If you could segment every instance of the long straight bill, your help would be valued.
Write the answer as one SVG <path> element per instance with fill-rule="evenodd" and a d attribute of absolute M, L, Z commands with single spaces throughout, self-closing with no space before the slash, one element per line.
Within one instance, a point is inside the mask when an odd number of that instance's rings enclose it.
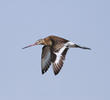
<path fill-rule="evenodd" d="M 25 49 L 29 47 L 35 46 L 37 44 L 31 44 L 33 45 L 28 45 L 28 46 L 21 48 L 24 49 Z"/>

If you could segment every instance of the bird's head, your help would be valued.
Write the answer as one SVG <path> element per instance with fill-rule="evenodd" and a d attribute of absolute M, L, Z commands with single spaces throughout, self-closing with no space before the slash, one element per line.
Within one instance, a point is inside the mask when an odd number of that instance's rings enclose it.
<path fill-rule="evenodd" d="M 40 39 L 38 40 L 33 44 L 27 46 L 23 48 L 21 49 L 23 49 L 34 46 L 39 45 L 44 45 L 45 43 L 44 39 Z"/>

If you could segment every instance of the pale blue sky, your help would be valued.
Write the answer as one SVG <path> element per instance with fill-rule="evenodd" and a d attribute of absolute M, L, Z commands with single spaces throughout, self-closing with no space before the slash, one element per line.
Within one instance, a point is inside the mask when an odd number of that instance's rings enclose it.
<path fill-rule="evenodd" d="M 110 41 L 110 0 L 0 0 L 0 42 L 1 48 L 0 57 L 1 61 L 0 66 L 0 100 L 110 100 L 110 45 L 109 47 Z M 67 54 L 65 62 L 63 67 L 60 73 L 56 76 L 53 75 L 52 66 L 45 75 L 41 75 L 41 66 L 40 62 L 42 46 L 39 46 L 23 50 L 21 48 L 29 44 L 34 43 L 38 39 L 39 39 L 47 36 L 51 34 L 58 35 L 70 40 L 81 45 L 91 47 L 92 51 L 83 50 L 79 49 L 70 49 Z"/>

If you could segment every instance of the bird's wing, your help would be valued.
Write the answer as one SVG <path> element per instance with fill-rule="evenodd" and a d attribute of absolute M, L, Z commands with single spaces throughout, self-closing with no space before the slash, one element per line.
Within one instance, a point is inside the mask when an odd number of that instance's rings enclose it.
<path fill-rule="evenodd" d="M 44 74 L 48 69 L 51 64 L 51 52 L 50 47 L 46 46 L 45 45 L 42 49 L 41 62 L 41 66 L 42 74 Z"/>
<path fill-rule="evenodd" d="M 52 61 L 54 74 L 57 75 L 61 69 L 63 65 L 63 61 L 65 60 L 65 56 L 68 50 L 69 49 L 65 46 L 64 46 L 57 52 L 53 52 L 52 55 Z"/>
<path fill-rule="evenodd" d="M 57 52 L 68 42 L 70 41 L 63 38 L 56 36 L 49 36 L 51 41 L 52 41 L 52 48 L 53 50 L 51 51 Z"/>

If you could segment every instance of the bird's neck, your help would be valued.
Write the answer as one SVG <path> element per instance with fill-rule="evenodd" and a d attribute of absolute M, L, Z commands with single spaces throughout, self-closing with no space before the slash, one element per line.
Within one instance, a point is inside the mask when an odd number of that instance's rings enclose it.
<path fill-rule="evenodd" d="M 52 46 L 52 42 L 51 39 L 47 38 L 44 38 L 44 45 L 51 46 Z"/>

